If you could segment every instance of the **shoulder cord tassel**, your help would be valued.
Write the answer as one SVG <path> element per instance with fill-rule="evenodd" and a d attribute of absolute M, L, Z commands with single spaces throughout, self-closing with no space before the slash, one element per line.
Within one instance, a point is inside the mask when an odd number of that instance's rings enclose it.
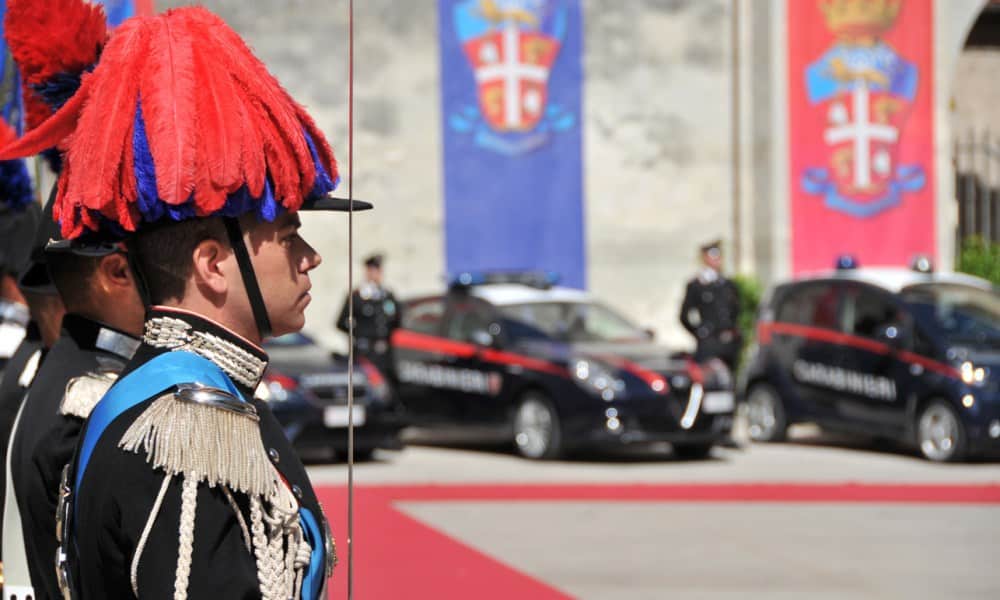
<path fill-rule="evenodd" d="M 233 510 L 241 529 L 244 541 L 248 552 L 252 552 L 252 545 L 251 538 L 247 524 L 241 511 L 233 495 L 227 486 L 221 486 L 221 487 L 228 502 Z"/>
<path fill-rule="evenodd" d="M 153 525 L 159 513 L 164 498 L 173 474 L 166 474 L 164 479 L 138 543 L 131 565 L 130 574 L 130 579 L 133 592 L 138 599 L 139 596 L 137 575 L 139 563 Z"/>
<path fill-rule="evenodd" d="M 192 561 L 196 507 L 197 501 L 197 487 L 199 480 L 197 472 L 193 472 L 184 475 L 182 494 L 182 501 L 179 531 L 179 547 L 174 590 L 174 600 L 186 600 Z"/>
<path fill-rule="evenodd" d="M 310 547 L 304 536 L 298 517 L 297 504 L 286 485 L 278 484 L 270 502 L 270 511 L 264 508 L 260 498 L 255 496 L 250 498 L 251 528 L 255 555 L 258 567 L 258 574 L 263 600 L 284 600 L 290 597 L 298 598 L 301 591 L 301 582 L 309 560 Z"/>

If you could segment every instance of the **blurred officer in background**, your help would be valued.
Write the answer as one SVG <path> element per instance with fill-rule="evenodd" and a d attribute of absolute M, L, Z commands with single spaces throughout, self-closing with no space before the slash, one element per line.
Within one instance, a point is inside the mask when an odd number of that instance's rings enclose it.
<path fill-rule="evenodd" d="M 715 358 L 722 360 L 733 372 L 736 368 L 742 341 L 738 320 L 740 308 L 739 290 L 733 282 L 721 274 L 723 260 L 720 240 L 715 240 L 700 247 L 703 266 L 697 276 L 688 282 L 680 314 L 681 323 L 697 340 L 696 358 L 699 362 Z"/>
<path fill-rule="evenodd" d="M 400 325 L 401 317 L 400 307 L 391 291 L 383 286 L 383 266 L 384 256 L 378 252 L 364 259 L 365 273 L 364 280 L 360 286 L 353 291 L 354 337 L 355 341 L 354 348 L 356 355 L 370 361 L 384 374 L 392 379 L 394 375 L 390 338 L 394 330 Z M 345 301 L 337 321 L 337 327 L 345 333 L 349 331 L 349 296 Z"/>
<path fill-rule="evenodd" d="M 40 207 L 34 202 L 24 206 L 11 206 L 0 200 L 0 375 L 18 347 L 25 335 L 29 319 L 29 310 L 25 299 L 18 287 L 17 280 L 18 273 L 23 269 L 29 257 L 32 239 L 41 217 Z"/>

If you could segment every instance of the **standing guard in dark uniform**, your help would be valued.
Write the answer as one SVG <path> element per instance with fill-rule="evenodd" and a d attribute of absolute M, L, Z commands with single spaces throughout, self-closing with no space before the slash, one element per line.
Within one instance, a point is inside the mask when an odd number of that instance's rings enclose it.
<path fill-rule="evenodd" d="M 401 318 L 401 309 L 392 292 L 383 285 L 383 254 L 375 253 L 364 259 L 365 277 L 361 285 L 352 292 L 353 296 L 355 321 L 354 334 L 354 348 L 355 354 L 372 362 L 380 371 L 391 379 L 395 379 L 390 339 L 393 331 L 400 326 Z M 348 312 L 350 296 L 345 301 L 337 321 L 337 328 L 346 333 L 350 332 Z"/>
<path fill-rule="evenodd" d="M 10 475 L 20 515 L 25 550 L 35 599 L 59 598 L 61 594 L 53 565 L 58 546 L 55 517 L 62 472 L 72 458 L 85 419 L 119 374 L 138 346 L 143 327 L 144 307 L 137 293 L 123 245 L 72 242 L 52 240 L 48 244 L 47 266 L 52 280 L 66 308 L 60 336 L 48 353 L 24 399 L 10 445 Z"/>
<path fill-rule="evenodd" d="M 722 275 L 722 260 L 721 241 L 715 240 L 700 248 L 703 267 L 695 278 L 688 282 L 680 314 L 681 323 L 697 340 L 695 359 L 700 362 L 713 358 L 721 359 L 733 373 L 737 365 L 742 342 L 739 321 L 740 302 L 739 291 L 734 283 Z"/>
<path fill-rule="evenodd" d="M 41 345 L 39 328 L 31 320 L 31 303 L 17 284 L 17 278 L 30 259 L 31 243 L 41 219 L 41 208 L 34 200 L 30 179 L 23 160 L 0 162 L 0 510 L 3 506 L 6 475 L 6 457 L 10 431 L 25 388 L 33 373 L 31 365 L 37 365 Z M 16 138 L 13 129 L 0 119 L 0 146 Z M 2 565 L 0 561 L 0 588 L 3 584 Z M 2 539 L 2 515 L 0 515 L 0 539 Z"/>
<path fill-rule="evenodd" d="M 19 275 L 18 286 L 28 304 L 31 317 L 23 340 L 8 364 L 6 377 L 0 378 L 0 509 L 6 509 L 8 483 L 7 478 L 8 448 L 12 430 L 26 392 L 33 382 L 48 351 L 58 339 L 65 310 L 61 300 L 49 277 L 45 259 L 44 248 L 49 239 L 58 234 L 58 226 L 51 221 L 51 214 L 48 219 L 41 217 L 41 208 L 35 203 L 29 209 L 39 212 L 39 222 L 36 228 L 34 243 L 30 245 L 30 260 Z M 28 581 L 27 566 L 22 555 L 21 568 L 24 580 Z M 16 499 L 11 495 L 11 507 L 16 506 Z M 0 527 L 0 541 L 4 530 Z"/>
<path fill-rule="evenodd" d="M 40 208 L 37 203 L 33 202 L 29 178 L 22 160 L 0 162 L 0 378 L 6 365 L 23 339 L 30 316 L 27 304 L 17 285 L 17 276 L 28 260 L 32 240 L 40 219 Z M 14 139 L 14 135 L 10 127 L 0 119 L 0 146 Z"/>
<path fill-rule="evenodd" d="M 360 210 L 371 205 L 329 197 L 338 175 L 332 151 L 306 111 L 292 100 L 234 31 L 203 7 L 185 7 L 127 21 L 112 32 L 97 64 L 76 93 L 50 120 L 0 152 L 0 160 L 64 143 L 66 163 L 55 205 L 63 233 L 70 241 L 105 232 L 126 233 L 127 254 L 143 295 L 151 303 L 140 347 L 119 378 L 90 414 L 73 462 L 63 478 L 57 530 L 61 541 L 58 570 L 64 595 L 82 600 L 114 598 L 321 598 L 334 561 L 332 538 L 304 468 L 267 405 L 253 398 L 268 363 L 261 340 L 301 329 L 309 299 L 309 273 L 321 259 L 299 234 L 299 210 Z"/>

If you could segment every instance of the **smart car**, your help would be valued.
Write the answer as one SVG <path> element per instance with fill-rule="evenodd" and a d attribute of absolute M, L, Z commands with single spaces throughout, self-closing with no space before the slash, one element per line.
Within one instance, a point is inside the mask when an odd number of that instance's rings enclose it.
<path fill-rule="evenodd" d="M 549 459 L 578 448 L 668 441 L 681 457 L 706 457 L 714 445 L 729 438 L 734 407 L 731 376 L 721 361 L 700 364 L 651 342 L 649 334 L 584 291 L 549 284 L 545 279 L 523 274 L 489 274 L 459 277 L 445 294 L 415 298 L 405 302 L 402 327 L 392 337 L 400 399 L 415 426 L 460 428 L 487 439 L 510 441 L 524 458 Z"/>
<path fill-rule="evenodd" d="M 915 445 L 923 456 L 932 461 L 953 461 L 1000 448 L 1000 296 L 989 282 L 971 276 L 900 269 L 853 268 L 848 260 L 844 268 L 776 286 L 762 304 L 750 360 L 739 385 L 747 401 L 750 437 L 760 441 L 782 440 L 789 424 L 811 420 L 828 429 L 892 439 Z"/>
<path fill-rule="evenodd" d="M 348 365 L 344 357 L 330 353 L 305 334 L 293 333 L 274 338 L 264 344 L 271 360 L 258 394 L 267 401 L 294 446 L 302 453 L 332 452 L 345 457 L 348 445 Z M 399 432 L 405 424 L 405 416 L 385 376 L 369 362 L 359 358 L 354 375 L 353 423 L 355 427 L 355 458 L 362 460 L 371 456 L 376 449 L 397 449 L 401 447 Z"/>

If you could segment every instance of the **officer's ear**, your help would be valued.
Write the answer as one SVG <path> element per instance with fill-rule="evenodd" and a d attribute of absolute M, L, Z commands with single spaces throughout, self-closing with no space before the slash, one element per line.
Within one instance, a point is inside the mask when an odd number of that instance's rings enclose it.
<path fill-rule="evenodd" d="M 228 278 L 240 277 L 239 269 L 233 253 L 228 245 L 219 240 L 212 238 L 207 238 L 197 244 L 192 252 L 192 277 L 194 285 L 206 296 L 223 295 L 228 291 L 229 283 Z"/>
<path fill-rule="evenodd" d="M 134 287 L 133 277 L 126 255 L 120 252 L 115 252 L 102 257 L 98 264 L 98 269 L 102 283 L 107 291 L 117 296 L 122 290 L 126 290 Z"/>

